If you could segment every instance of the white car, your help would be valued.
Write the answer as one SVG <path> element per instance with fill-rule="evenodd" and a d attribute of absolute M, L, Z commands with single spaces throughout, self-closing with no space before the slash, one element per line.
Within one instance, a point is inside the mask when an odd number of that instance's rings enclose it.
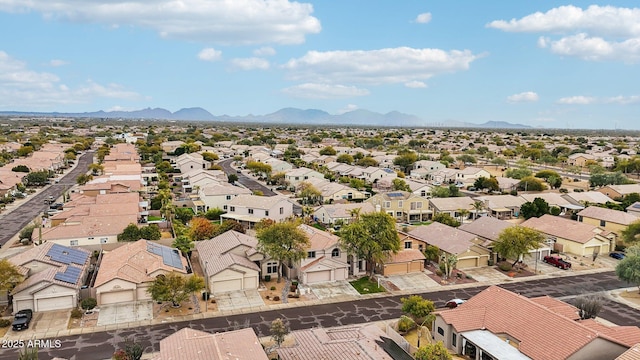
<path fill-rule="evenodd" d="M 445 304 L 445 307 L 450 308 L 455 308 L 464 303 L 466 301 L 461 299 L 456 298 L 449 301 Z"/>

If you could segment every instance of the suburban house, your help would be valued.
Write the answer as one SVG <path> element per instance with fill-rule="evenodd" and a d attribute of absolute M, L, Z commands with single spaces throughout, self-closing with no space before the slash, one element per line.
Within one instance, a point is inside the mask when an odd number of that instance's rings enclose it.
<path fill-rule="evenodd" d="M 397 178 L 397 174 L 394 170 L 387 168 L 383 168 L 370 166 L 362 170 L 362 178 L 370 183 L 375 183 L 381 179 L 388 178 L 392 179 Z"/>
<path fill-rule="evenodd" d="M 605 204 L 613 201 L 610 197 L 598 191 L 585 191 L 583 192 L 570 192 L 562 195 L 562 197 L 568 200 L 568 201 L 577 205 L 587 206 L 591 204 Z"/>
<path fill-rule="evenodd" d="M 349 186 L 344 185 L 336 182 L 321 181 L 316 185 L 313 186 L 320 191 L 321 195 L 321 199 L 322 203 L 329 203 L 341 201 L 363 200 L 366 198 L 366 194 L 360 191 Z"/>
<path fill-rule="evenodd" d="M 482 177 L 486 178 L 490 178 L 491 174 L 487 171 L 481 168 L 471 167 L 465 167 L 464 169 L 458 170 L 455 181 L 456 183 L 465 185 L 466 186 L 472 186 L 477 179 Z"/>
<path fill-rule="evenodd" d="M 135 242 L 127 243 L 110 251 L 104 251 L 93 287 L 99 305 L 148 300 L 152 299 L 147 290 L 156 277 L 173 272 L 186 275 L 189 271 L 187 260 L 181 255 L 179 250 L 146 240 L 139 240 Z"/>
<path fill-rule="evenodd" d="M 252 328 L 233 330 L 217 333 L 210 333 L 185 327 L 159 341 L 160 351 L 151 360 L 202 360 L 206 359 L 217 360 L 269 360 L 257 336 Z"/>
<path fill-rule="evenodd" d="M 584 209 L 584 205 L 576 204 L 563 197 L 562 194 L 557 193 L 545 192 L 540 193 L 531 193 L 521 194 L 520 196 L 526 200 L 526 202 L 533 202 L 536 198 L 540 198 L 546 201 L 550 207 L 557 207 L 561 209 L 561 215 L 566 215 L 577 212 Z"/>
<path fill-rule="evenodd" d="M 242 187 L 236 186 L 226 183 L 212 183 L 199 188 L 198 193 L 199 198 L 204 204 L 204 210 L 205 212 L 211 209 L 218 208 L 227 212 L 228 204 L 233 198 L 242 195 L 250 195 L 253 193 L 249 189 Z"/>
<path fill-rule="evenodd" d="M 285 171 L 285 180 L 289 183 L 291 187 L 298 187 L 299 183 L 307 180 L 311 178 L 315 178 L 324 179 L 324 175 L 314 170 L 302 167 Z"/>
<path fill-rule="evenodd" d="M 227 205 L 227 213 L 220 216 L 222 219 L 231 219 L 237 221 L 247 228 L 252 228 L 261 220 L 267 218 L 279 222 L 293 216 L 293 205 L 289 198 L 282 195 L 278 195 L 270 197 L 253 195 L 238 195 L 230 200 Z"/>
<path fill-rule="evenodd" d="M 175 160 L 174 168 L 179 169 L 181 173 L 185 173 L 194 169 L 209 169 L 211 165 L 211 162 L 204 159 L 202 155 L 198 153 L 186 153 L 177 157 Z"/>
<path fill-rule="evenodd" d="M 160 146 L 165 153 L 174 153 L 177 149 L 183 145 L 185 145 L 183 141 L 178 140 L 176 141 L 168 141 L 162 142 Z"/>
<path fill-rule="evenodd" d="M 576 214 L 579 222 L 596 226 L 603 229 L 617 234 L 619 242 L 623 241 L 621 238 L 622 231 L 626 229 L 630 224 L 639 220 L 640 218 L 632 213 L 594 206 L 590 206 Z"/>
<path fill-rule="evenodd" d="M 26 279 L 12 290 L 14 313 L 24 309 L 30 309 L 34 311 L 67 310 L 78 306 L 80 289 L 85 283 L 90 266 L 91 252 L 83 249 L 68 247 L 53 243 L 46 243 L 40 246 L 36 246 L 7 260 L 16 267 Z"/>
<path fill-rule="evenodd" d="M 293 168 L 293 165 L 285 161 L 279 159 L 273 158 L 269 158 L 264 161 L 264 163 L 270 165 L 272 170 L 272 174 L 279 172 L 284 172 L 289 170 Z"/>
<path fill-rule="evenodd" d="M 467 196 L 463 197 L 434 198 L 431 198 L 428 200 L 432 211 L 434 215 L 442 213 L 446 213 L 455 218 L 460 219 L 460 210 L 465 210 L 469 212 L 470 215 L 474 209 L 473 204 L 474 206 L 475 200 Z M 469 215 L 465 216 L 468 217 Z"/>
<path fill-rule="evenodd" d="M 292 278 L 297 277 L 302 284 L 309 284 L 323 282 L 345 280 L 352 274 L 358 274 L 364 271 L 364 261 L 353 261 L 353 256 L 349 255 L 339 247 L 339 238 L 335 235 L 318 229 L 302 223 L 298 228 L 304 232 L 307 236 L 310 244 L 307 249 L 307 257 L 297 264 L 290 270 L 289 277 Z"/>
<path fill-rule="evenodd" d="M 508 178 L 506 177 L 502 177 L 498 176 L 500 177 L 495 177 L 498 183 L 499 190 L 502 192 L 507 192 L 516 191 L 520 181 L 519 179 Z"/>
<path fill-rule="evenodd" d="M 488 215 L 494 217 L 505 220 L 519 217 L 520 207 L 527 201 L 523 198 L 518 196 L 508 195 L 492 195 L 490 196 L 480 196 L 473 199 L 482 202 L 483 206 L 482 211 Z M 475 208 L 472 212 L 475 214 Z"/>
<path fill-rule="evenodd" d="M 203 270 L 209 291 L 213 294 L 239 290 L 258 289 L 262 261 L 266 259 L 263 254 L 257 251 L 258 241 L 255 237 L 230 230 L 214 238 L 196 242 L 195 247 L 198 253 L 198 259 Z M 277 261 L 273 268 L 265 263 L 262 274 L 277 274 Z"/>
<path fill-rule="evenodd" d="M 364 324 L 366 325 L 347 326 L 332 328 L 320 328 L 292 331 L 292 336 L 294 340 L 294 345 L 284 345 L 277 349 L 278 359 L 285 360 L 317 359 L 330 360 L 359 359 L 392 360 L 411 360 L 412 358 L 405 350 L 388 337 L 384 331 L 374 324 Z"/>
<path fill-rule="evenodd" d="M 473 359 L 492 360 L 504 359 L 515 360 L 525 359 L 546 360 L 564 359 L 575 360 L 612 360 L 640 341 L 640 329 L 635 326 L 610 326 L 599 323 L 592 319 L 580 320 L 577 308 L 561 301 L 547 296 L 527 298 L 497 286 L 491 286 L 454 309 L 436 310 L 432 329 L 432 336 L 435 341 L 442 341 L 445 346 L 454 353 Z"/>
<path fill-rule="evenodd" d="M 447 167 L 440 162 L 436 161 L 424 160 L 419 160 L 414 163 L 413 168 L 410 173 L 410 177 L 415 178 L 424 179 L 428 179 L 429 175 L 443 169 Z"/>
<path fill-rule="evenodd" d="M 351 222 L 357 214 L 361 215 L 375 212 L 375 209 L 373 205 L 367 202 L 360 203 L 330 204 L 321 205 L 314 211 L 313 216 L 315 220 L 328 225 L 335 225 L 337 221 L 338 223 L 347 224 Z"/>
<path fill-rule="evenodd" d="M 533 217 L 522 223 L 521 226 L 528 227 L 537 230 L 546 236 L 548 244 L 556 250 L 581 256 L 592 256 L 595 254 L 605 254 L 609 252 L 613 249 L 616 238 L 615 233 L 601 229 L 597 226 L 547 214 L 539 218 Z"/>
<path fill-rule="evenodd" d="M 401 249 L 396 253 L 388 253 L 381 263 L 376 267 L 376 272 L 384 276 L 393 275 L 405 274 L 417 272 L 422 272 L 424 269 L 426 257 L 420 250 L 410 247 Z M 405 246 L 407 241 L 405 238 Z"/>
<path fill-rule="evenodd" d="M 615 200 L 621 198 L 626 195 L 628 195 L 632 193 L 636 193 L 640 194 L 640 184 L 634 183 L 636 184 L 609 185 L 605 186 L 595 190 L 602 193 Z"/>
<path fill-rule="evenodd" d="M 429 205 L 429 199 L 421 197 L 409 192 L 403 191 L 391 191 L 393 192 L 379 193 L 364 201 L 373 205 L 377 211 L 382 211 L 388 214 L 398 221 L 407 222 L 411 223 L 416 222 L 426 221 L 431 218 L 431 211 Z"/>
<path fill-rule="evenodd" d="M 406 244 L 412 240 L 424 242 L 429 245 L 437 246 L 443 254 L 454 255 L 458 258 L 457 268 L 462 269 L 487 266 L 490 254 L 489 250 L 473 242 L 477 238 L 474 234 L 467 232 L 436 222 L 429 225 L 416 226 L 406 234 L 411 238 L 404 239 L 404 248 L 412 247 L 412 244 Z"/>
<path fill-rule="evenodd" d="M 569 155 L 567 159 L 567 164 L 570 166 L 574 166 L 583 167 L 589 162 L 596 162 L 596 157 L 590 154 L 582 153 L 576 153 Z"/>

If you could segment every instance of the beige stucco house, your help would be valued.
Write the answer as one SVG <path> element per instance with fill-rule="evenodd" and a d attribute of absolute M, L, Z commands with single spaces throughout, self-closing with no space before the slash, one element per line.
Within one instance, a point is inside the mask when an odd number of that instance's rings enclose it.
<path fill-rule="evenodd" d="M 427 221 L 431 216 L 431 211 L 429 205 L 429 199 L 423 198 L 412 193 L 404 191 L 393 191 L 389 192 L 376 194 L 365 201 L 371 204 L 375 207 L 376 211 L 382 211 L 388 214 L 398 221 L 407 222 L 411 223 L 416 222 Z"/>
<path fill-rule="evenodd" d="M 621 242 L 622 231 L 626 229 L 630 224 L 639 220 L 640 218 L 632 213 L 594 206 L 590 206 L 576 214 L 579 222 L 596 226 L 605 230 L 615 233 L 617 236 L 617 241 Z"/>

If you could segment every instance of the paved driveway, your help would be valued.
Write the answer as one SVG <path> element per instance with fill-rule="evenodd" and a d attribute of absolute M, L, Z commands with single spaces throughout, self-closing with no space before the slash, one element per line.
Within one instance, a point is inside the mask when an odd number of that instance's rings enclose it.
<path fill-rule="evenodd" d="M 126 323 L 135 321 L 150 320 L 153 318 L 153 306 L 151 301 L 141 301 L 143 302 L 127 303 L 108 305 L 104 305 L 99 308 L 99 315 L 97 325 L 100 326 L 110 325 Z"/>
<path fill-rule="evenodd" d="M 357 296 L 361 295 L 351 285 L 348 281 L 344 280 L 342 281 L 326 282 L 307 285 L 305 286 L 319 299 L 325 299 L 343 296 L 345 295 L 352 296 Z"/>
<path fill-rule="evenodd" d="M 219 310 L 224 311 L 241 309 L 252 308 L 257 308 L 265 306 L 264 302 L 257 290 L 245 290 L 216 294 L 214 297 Z"/>
<path fill-rule="evenodd" d="M 418 291 L 424 291 L 435 288 L 440 288 L 441 286 L 435 281 L 422 272 L 417 272 L 415 273 L 411 273 L 399 275 L 391 275 L 384 277 L 384 280 L 388 281 L 399 290 Z"/>
<path fill-rule="evenodd" d="M 17 332 L 9 329 L 12 335 L 17 336 L 22 339 L 42 339 L 50 337 L 56 337 L 59 331 L 67 330 L 70 317 L 70 310 L 63 310 L 59 311 L 37 312 L 36 311 L 28 329 Z"/>

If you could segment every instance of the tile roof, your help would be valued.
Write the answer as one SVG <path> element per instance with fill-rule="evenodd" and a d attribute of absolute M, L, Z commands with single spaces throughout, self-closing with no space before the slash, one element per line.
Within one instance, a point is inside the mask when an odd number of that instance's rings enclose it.
<path fill-rule="evenodd" d="M 564 197 L 582 204 L 589 203 L 595 203 L 604 204 L 608 202 L 613 202 L 613 200 L 609 197 L 603 193 L 596 191 L 588 191 L 584 192 L 574 192 L 561 195 Z"/>
<path fill-rule="evenodd" d="M 256 251 L 258 243 L 257 238 L 231 230 L 214 238 L 197 242 L 195 247 L 200 257 L 202 263 L 207 265 L 206 272 L 208 276 L 212 276 L 235 265 L 258 271 L 260 271 L 259 267 L 253 262 L 245 257 L 231 252 L 241 246 L 245 253 Z"/>
<path fill-rule="evenodd" d="M 452 254 L 460 254 L 465 252 L 474 245 L 472 241 L 477 237 L 473 234 L 436 222 L 429 225 L 416 226 L 416 227 L 407 233 L 431 245 L 434 245 L 446 252 Z"/>
<path fill-rule="evenodd" d="M 436 312 L 446 323 L 450 324 L 459 332 L 474 330 L 485 329 L 495 334 L 505 334 L 517 340 L 520 352 L 534 359 L 547 360 L 566 359 L 598 337 L 625 346 L 631 342 L 640 342 L 640 330 L 636 327 L 612 327 L 609 331 L 602 328 L 594 329 L 595 325 L 588 323 L 584 324 L 562 315 L 566 310 L 558 311 L 559 306 L 555 306 L 553 301 L 544 298 L 535 300 L 524 297 L 496 286 L 490 286 L 455 309 L 440 310 Z M 549 324 L 554 324 L 551 332 Z"/>
<path fill-rule="evenodd" d="M 612 209 L 598 207 L 596 206 L 590 206 L 585 209 L 581 211 L 576 215 L 580 216 L 587 217 L 608 222 L 619 224 L 627 226 L 632 223 L 636 221 L 640 220 L 638 217 L 630 213 Z"/>
<path fill-rule="evenodd" d="M 520 224 L 522 226 L 532 228 L 546 234 L 562 238 L 584 244 L 591 240 L 598 235 L 604 235 L 603 231 L 599 227 L 547 214 L 546 214 L 539 218 L 533 217 Z"/>
<path fill-rule="evenodd" d="M 332 248 L 338 245 L 339 237 L 335 235 L 325 231 L 320 230 L 311 226 L 304 224 L 302 224 L 297 227 L 301 230 L 307 235 L 309 239 L 310 245 L 307 250 L 322 250 Z"/>
<path fill-rule="evenodd" d="M 104 253 L 95 282 L 94 287 L 97 287 L 114 279 L 118 278 L 138 284 L 154 280 L 148 275 L 158 270 L 164 270 L 168 272 L 178 272 L 183 274 L 187 273 L 186 269 L 188 265 L 186 259 L 180 255 L 182 265 L 182 269 L 178 269 L 169 265 L 164 264 L 162 256 L 156 254 L 149 251 L 148 240 L 141 239 L 135 242 L 126 243 L 119 247 L 111 251 Z M 154 242 L 150 242 L 159 248 L 164 246 Z"/>
<path fill-rule="evenodd" d="M 636 344 L 625 352 L 616 358 L 616 360 L 640 360 L 640 344 Z"/>
<path fill-rule="evenodd" d="M 277 204 L 283 201 L 285 201 L 290 204 L 287 197 L 282 195 L 270 196 L 272 197 L 253 195 L 239 195 L 230 200 L 228 204 L 230 206 L 237 206 L 258 209 L 262 209 L 269 210 Z"/>
<path fill-rule="evenodd" d="M 360 209 L 360 215 L 375 212 L 375 208 L 372 204 L 367 202 L 361 203 L 334 204 L 321 205 L 321 208 L 324 208 L 330 218 L 336 219 L 343 218 L 352 218 L 350 211 L 356 209 Z M 318 210 L 315 211 L 318 212 Z"/>
<path fill-rule="evenodd" d="M 404 263 L 419 260 L 425 260 L 426 258 L 420 250 L 416 249 L 401 249 L 398 253 L 394 254 L 393 253 L 389 254 L 387 258 L 384 262 L 385 264 L 400 263 Z"/>
<path fill-rule="evenodd" d="M 160 355 L 156 360 L 266 360 L 268 359 L 255 333 L 252 328 L 248 328 L 239 330 L 213 334 L 189 328 L 182 328 L 182 329 L 165 338 L 160 341 Z"/>
<path fill-rule="evenodd" d="M 482 216 L 470 223 L 466 223 L 461 225 L 458 229 L 478 236 L 492 241 L 496 241 L 503 230 L 510 227 L 515 226 L 515 225 L 509 222 L 493 217 L 486 216 Z"/>
<path fill-rule="evenodd" d="M 469 210 L 473 209 L 474 202 L 472 198 L 464 196 L 466 197 L 435 198 L 429 199 L 430 203 L 437 209 L 440 211 L 456 211 L 459 209 L 464 209 Z"/>

